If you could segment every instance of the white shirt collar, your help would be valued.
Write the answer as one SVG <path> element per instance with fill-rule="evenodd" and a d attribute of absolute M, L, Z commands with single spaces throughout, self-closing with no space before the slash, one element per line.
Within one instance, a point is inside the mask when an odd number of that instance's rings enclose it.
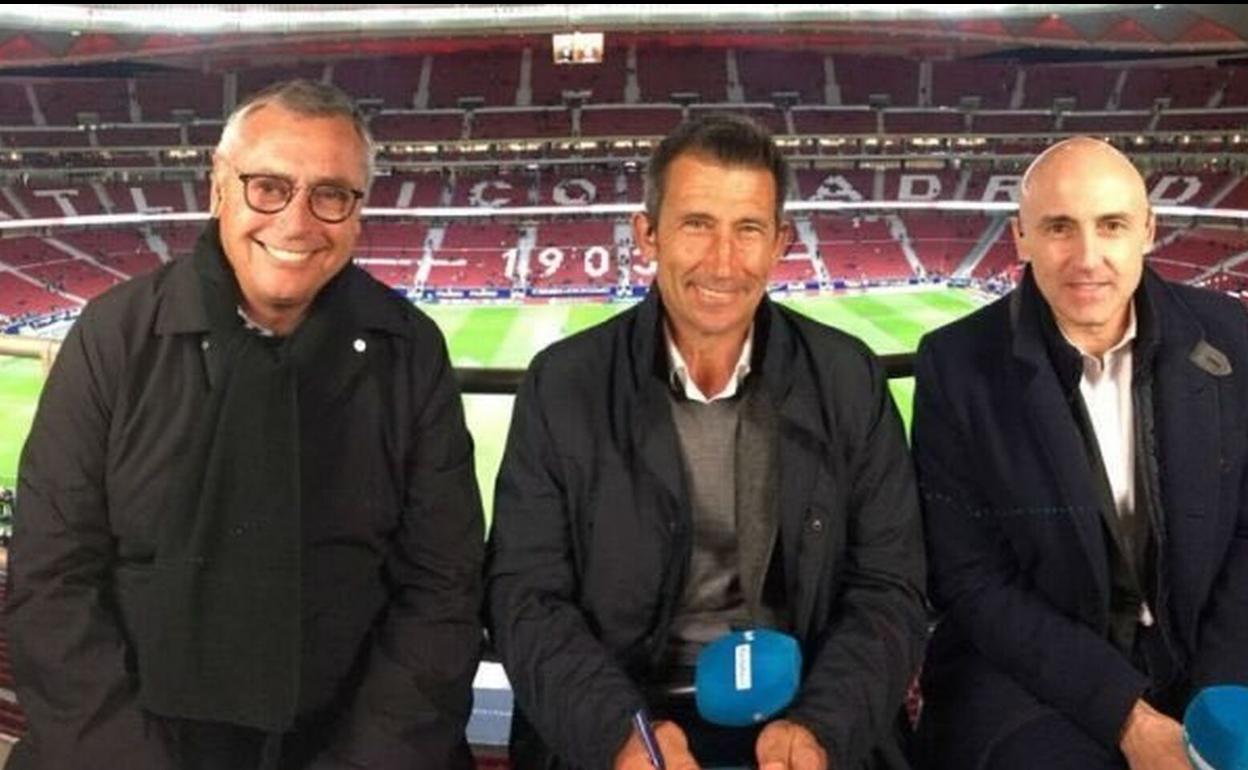
<path fill-rule="evenodd" d="M 1085 371 L 1091 366 L 1095 372 L 1100 372 L 1107 368 L 1126 351 L 1131 349 L 1137 336 L 1137 317 L 1133 300 L 1128 307 L 1128 325 L 1121 339 L 1100 357 L 1094 356 L 1086 352 L 1065 333 L 1059 326 L 1059 330 L 1066 341 L 1079 352 L 1083 360 Z"/>
<path fill-rule="evenodd" d="M 705 403 L 731 398 L 737 394 L 751 369 L 750 364 L 752 353 L 753 325 L 750 327 L 732 376 L 721 391 L 708 397 L 701 390 L 695 381 L 690 377 L 688 367 L 676 344 L 666 323 L 663 328 L 669 359 L 671 383 L 674 388 L 681 390 L 689 400 Z"/>
<path fill-rule="evenodd" d="M 275 332 L 265 327 L 251 319 L 240 305 L 237 308 L 237 313 L 242 320 L 245 328 L 262 337 L 273 337 L 277 336 Z"/>
<path fill-rule="evenodd" d="M 1079 388 L 1098 446 L 1103 467 L 1113 495 L 1115 508 L 1119 516 L 1126 516 L 1135 510 L 1135 453 L 1134 404 L 1132 395 L 1133 365 L 1133 344 L 1137 335 L 1137 320 L 1133 303 L 1130 307 L 1128 325 L 1121 340 L 1099 357 L 1080 351 L 1083 367 Z"/>

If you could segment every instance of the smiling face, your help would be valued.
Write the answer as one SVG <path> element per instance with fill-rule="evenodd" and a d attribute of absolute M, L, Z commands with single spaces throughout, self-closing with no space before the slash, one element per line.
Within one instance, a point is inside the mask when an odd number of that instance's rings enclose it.
<path fill-rule="evenodd" d="M 1085 352 L 1097 356 L 1114 346 L 1124 335 L 1130 315 L 1130 302 L 1142 278 L 1144 253 L 1153 245 L 1154 223 L 1143 180 L 1128 160 L 1107 144 L 1085 137 L 1062 142 L 1041 155 L 1024 176 L 1019 215 L 1013 222 L 1015 243 L 1021 258 L 1031 264 L 1036 283 L 1064 333 Z"/>
<path fill-rule="evenodd" d="M 655 222 L 642 213 L 634 217 L 634 235 L 646 258 L 657 260 L 657 280 L 669 325 L 680 347 L 743 342 L 766 288 L 768 275 L 788 245 L 788 227 L 776 220 L 776 183 L 769 168 L 723 164 L 704 154 L 688 153 L 677 156 L 666 170 L 663 200 Z"/>
<path fill-rule="evenodd" d="M 306 116 L 271 102 L 255 109 L 242 120 L 236 140 L 214 158 L 213 177 L 214 199 L 224 251 L 241 287 L 244 312 L 255 322 L 280 334 L 289 334 L 304 317 L 317 294 L 349 261 L 360 231 L 360 205 L 343 221 L 332 225 L 314 217 L 308 204 L 309 188 L 320 183 L 361 190 L 367 185 L 367 148 L 349 118 Z M 280 213 L 261 214 L 249 208 L 239 174 L 262 174 L 288 178 L 297 188 L 293 199 Z"/>

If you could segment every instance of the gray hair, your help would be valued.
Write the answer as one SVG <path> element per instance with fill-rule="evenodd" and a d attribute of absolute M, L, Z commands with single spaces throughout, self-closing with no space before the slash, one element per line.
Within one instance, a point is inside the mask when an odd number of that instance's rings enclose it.
<path fill-rule="evenodd" d="M 376 145 L 367 124 L 350 97 L 337 87 L 329 84 L 302 79 L 294 79 L 274 83 L 251 95 L 235 108 L 227 119 L 215 151 L 219 155 L 228 155 L 230 150 L 237 142 L 243 120 L 252 113 L 272 103 L 302 116 L 330 118 L 341 117 L 351 122 L 365 149 L 366 187 L 371 185 L 375 169 Z"/>

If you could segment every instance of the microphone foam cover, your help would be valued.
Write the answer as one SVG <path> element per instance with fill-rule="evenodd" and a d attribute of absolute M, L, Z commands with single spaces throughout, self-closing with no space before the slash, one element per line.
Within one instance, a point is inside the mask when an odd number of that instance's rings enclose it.
<path fill-rule="evenodd" d="M 730 727 L 741 727 L 764 721 L 778 713 L 791 703 L 799 688 L 802 664 L 800 646 L 792 636 L 768 629 L 731 632 L 703 648 L 697 660 L 695 675 L 695 694 L 698 711 L 707 722 Z"/>
<path fill-rule="evenodd" d="M 1192 699 L 1184 715 L 1183 726 L 1184 743 L 1194 770 L 1248 770 L 1248 687 L 1224 685 L 1204 688 Z"/>

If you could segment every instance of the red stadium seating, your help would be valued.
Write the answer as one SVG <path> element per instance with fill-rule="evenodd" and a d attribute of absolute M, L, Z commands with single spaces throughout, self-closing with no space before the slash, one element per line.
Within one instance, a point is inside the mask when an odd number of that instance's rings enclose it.
<path fill-rule="evenodd" d="M 243 69 L 238 72 L 238 100 L 241 101 L 253 93 L 262 89 L 272 83 L 286 79 L 299 78 L 316 81 L 321 79 L 325 71 L 325 65 L 317 63 L 301 63 L 285 65 L 267 66 Z"/>
<path fill-rule="evenodd" d="M 121 282 L 121 278 L 94 265 L 66 254 L 62 261 L 49 263 L 23 268 L 24 273 L 59 290 L 81 298 L 88 299 Z"/>
<path fill-rule="evenodd" d="M 803 200 L 840 200 L 845 201 L 872 200 L 875 174 L 873 171 L 852 169 L 816 170 L 803 169 L 797 172 L 798 189 L 796 194 Z"/>
<path fill-rule="evenodd" d="M 11 319 L 21 317 L 39 317 L 65 310 L 75 309 L 80 306 L 71 300 L 7 272 L 0 271 L 0 316 Z"/>
<path fill-rule="evenodd" d="M 955 61 L 935 61 L 932 66 L 933 70 L 932 105 L 958 107 L 966 97 L 976 99 L 981 109 L 1004 109 L 1009 107 L 1016 78 L 1017 66 L 1008 62 Z"/>
<path fill-rule="evenodd" d="M 834 55 L 836 77 L 841 89 L 841 103 L 847 105 L 868 105 L 873 94 L 888 95 L 890 107 L 909 107 L 918 106 L 919 90 L 919 66 L 917 61 L 888 56 L 870 57 Z"/>
<path fill-rule="evenodd" d="M 1119 70 L 1100 66 L 1076 65 L 1057 66 L 1048 65 L 1025 68 L 1026 77 L 1025 88 L 1026 97 L 1023 104 L 1024 108 L 1051 109 L 1056 99 L 1074 99 L 1074 109 L 1085 111 L 1105 110 L 1108 106 Z"/>
<path fill-rule="evenodd" d="M 436 141 L 451 141 L 461 138 L 465 113 L 455 110 L 448 111 L 394 114 L 383 114 L 373 117 L 370 123 L 370 129 L 377 142 L 414 143 Z"/>
<path fill-rule="evenodd" d="M 1139 111 L 1132 113 L 1104 113 L 1085 115 L 1069 114 L 1063 117 L 1062 130 L 1069 133 L 1084 133 L 1129 132 L 1137 133 L 1142 132 L 1146 129 L 1152 117 L 1152 112 Z"/>
<path fill-rule="evenodd" d="M 844 108 L 799 108 L 792 111 L 795 133 L 800 134 L 827 134 L 832 135 L 855 134 L 873 134 L 878 132 L 878 114 L 873 110 L 863 107 Z"/>
<path fill-rule="evenodd" d="M 379 280 L 391 286 L 405 288 L 415 286 L 417 271 L 426 249 L 427 228 L 423 223 L 406 221 L 370 221 L 365 224 L 356 249 L 356 262 Z"/>
<path fill-rule="evenodd" d="M 618 194 L 616 189 L 619 175 L 613 172 L 587 171 L 569 171 L 561 173 L 552 169 L 546 169 L 539 178 L 538 205 L 583 205 L 595 203 L 617 203 Z"/>
<path fill-rule="evenodd" d="M 998 112 L 980 112 L 972 115 L 972 132 L 977 133 L 999 134 L 1004 133 L 1041 133 L 1054 131 L 1054 118 L 1052 114 L 1046 113 Z"/>
<path fill-rule="evenodd" d="M 26 87 L 19 82 L 0 82 L 0 125 L 33 125 L 33 118 L 26 92 Z"/>
<path fill-rule="evenodd" d="M 905 257 L 900 244 L 891 235 L 887 222 L 883 218 L 847 217 L 822 214 L 812 219 L 818 238 L 818 254 L 832 279 L 851 281 L 905 280 L 913 277 L 913 270 Z"/>
<path fill-rule="evenodd" d="M 1022 264 L 1020 260 L 1009 229 L 1007 228 L 1001 232 L 998 238 L 981 258 L 972 272 L 973 277 L 983 280 L 1001 276 L 1011 276 L 1021 270 Z"/>
<path fill-rule="evenodd" d="M 367 206 L 389 208 L 432 207 L 440 205 L 446 180 L 440 174 L 429 173 L 427 174 L 404 174 L 379 177 L 374 181 L 367 198 Z"/>
<path fill-rule="evenodd" d="M 638 77 L 642 99 L 647 102 L 660 103 L 671 101 L 673 93 L 696 93 L 701 100 L 712 104 L 727 101 L 727 67 L 725 51 L 718 49 L 688 48 L 672 49 L 652 48 L 638 52 Z"/>
<path fill-rule="evenodd" d="M 547 137 L 567 137 L 571 135 L 570 113 L 565 107 L 533 109 L 507 108 L 498 111 L 477 111 L 473 117 L 471 137 L 477 139 L 521 139 Z"/>
<path fill-rule="evenodd" d="M 102 185 L 112 204 L 114 213 L 125 213 L 142 211 L 167 211 L 180 212 L 188 210 L 181 182 L 148 182 L 139 183 L 106 182 Z"/>
<path fill-rule="evenodd" d="M 988 222 L 984 218 L 973 216 L 915 212 L 905 212 L 903 218 L 912 247 L 926 270 L 944 275 L 951 275 L 970 252 L 983 234 Z"/>
<path fill-rule="evenodd" d="M 1234 110 L 1223 110 L 1182 113 L 1163 113 L 1157 123 L 1157 131 L 1194 131 L 1226 129 L 1240 131 L 1248 124 L 1248 109 Z"/>
<path fill-rule="evenodd" d="M 818 275 L 815 268 L 812 255 L 804 253 L 791 253 L 784 256 L 776 265 L 769 277 L 769 283 L 774 286 L 779 286 L 791 284 L 806 284 L 818 281 Z"/>
<path fill-rule="evenodd" d="M 101 128 L 95 132 L 100 146 L 115 147 L 169 147 L 181 145 L 180 130 L 175 126 L 130 126 L 118 125 Z"/>
<path fill-rule="evenodd" d="M 410 109 L 414 107 L 424 59 L 418 57 L 406 58 L 373 58 L 341 61 L 334 64 L 333 83 L 357 98 L 381 101 L 382 108 L 397 109 Z"/>
<path fill-rule="evenodd" d="M 440 54 L 434 58 L 430 90 L 429 107 L 458 107 L 460 98 L 472 97 L 481 99 L 488 106 L 515 106 L 520 75 L 521 54 L 517 51 L 467 51 L 455 53 Z"/>
<path fill-rule="evenodd" d="M 581 111 L 581 133 L 585 136 L 662 136 L 679 124 L 682 118 L 681 109 L 668 105 L 653 107 L 613 107 L 600 109 L 591 106 Z"/>
<path fill-rule="evenodd" d="M 34 83 L 34 90 L 40 107 L 49 125 L 66 126 L 78 125 L 80 114 L 89 113 L 96 115 L 95 123 L 118 123 L 131 122 L 130 101 L 124 79 L 104 77 L 85 79 L 62 79 Z"/>
<path fill-rule="evenodd" d="M 746 101 L 752 102 L 771 102 L 775 93 L 796 93 L 800 102 L 807 104 L 824 104 L 826 78 L 825 73 L 824 54 L 804 51 L 793 51 L 741 50 L 737 52 L 738 67 Z"/>
<path fill-rule="evenodd" d="M 1198 108 L 1207 106 L 1214 95 L 1225 83 L 1226 73 L 1209 67 L 1159 68 L 1142 67 L 1129 69 L 1119 107 L 1126 109 L 1151 109 L 1157 99 L 1164 98 L 1169 100 L 1169 106 L 1173 108 Z"/>
<path fill-rule="evenodd" d="M 431 264 L 426 284 L 438 286 L 477 287 L 499 288 L 513 285 L 514 276 L 508 274 L 508 252 L 514 252 L 518 244 L 519 232 L 515 225 L 474 223 L 455 223 L 446 228 L 441 245 L 434 253 L 435 262 Z"/>
<path fill-rule="evenodd" d="M 529 261 L 529 282 L 532 287 L 561 288 L 588 286 L 612 286 L 618 283 L 619 274 L 616 257 L 617 250 L 614 239 L 614 221 L 571 221 L 542 223 L 537 228 L 537 240 Z"/>
<path fill-rule="evenodd" d="M 54 78 L 0 83 L 0 170 L 35 170 L 28 179 L 7 175 L 0 213 L 14 218 L 205 209 L 207 196 L 202 181 L 187 184 L 145 169 L 154 165 L 204 167 L 206 155 L 179 159 L 162 150 L 183 144 L 209 148 L 219 139 L 224 108 L 276 79 L 295 76 L 330 80 L 369 103 L 370 124 L 383 150 L 381 172 L 370 192 L 369 207 L 572 205 L 642 200 L 640 163 L 651 145 L 634 140 L 664 135 L 686 115 L 729 109 L 753 116 L 777 134 L 821 137 L 801 146 L 794 200 L 1008 200 L 1015 198 L 1018 168 L 969 153 L 1031 155 L 1061 133 L 1137 135 L 1154 131 L 1149 151 L 1185 150 L 1184 168 L 1152 171 L 1147 182 L 1155 202 L 1248 209 L 1248 179 L 1190 160 L 1196 154 L 1235 151 L 1233 144 L 1180 140 L 1181 132 L 1232 132 L 1248 124 L 1248 77 L 1239 68 L 1156 64 L 1021 64 L 1007 60 L 933 60 L 811 51 L 638 44 L 634 72 L 625 47 L 610 47 L 602 65 L 555 66 L 546 43 L 529 41 L 527 54 L 516 48 L 305 60 L 289 66 L 246 65 L 215 71 L 167 70 L 117 76 Z M 368 220 L 357 256 L 366 269 L 395 286 L 510 286 L 523 233 L 537 236 L 527 263 L 540 266 L 542 249 L 562 248 L 564 259 L 547 275 L 529 274 L 535 287 L 615 285 L 621 271 L 637 282 L 649 279 L 640 257 L 619 258 L 613 219 L 516 224 L 457 221 L 445 227 L 438 248 L 427 247 L 428 223 Z M 822 263 L 834 279 L 903 280 L 915 271 L 885 219 L 815 214 L 817 255 L 797 249 L 776 268 L 779 283 L 818 281 Z M 118 276 L 34 237 L 0 240 L 0 262 L 23 271 L 12 291 L 53 308 L 74 304 L 37 286 L 41 281 L 85 297 L 115 282 Z M 190 252 L 201 225 L 157 226 L 152 244 L 134 227 L 52 233 L 106 266 L 129 276 L 153 269 L 164 255 L 161 239 L 174 257 Z M 950 274 L 973 251 L 991 220 L 985 217 L 907 213 L 903 214 L 907 243 L 927 271 Z M 1150 259 L 1169 274 L 1191 280 L 1233 255 L 1240 242 L 1210 241 L 1209 227 L 1168 239 Z M 985 150 L 967 151 L 962 169 L 950 167 L 902 137 L 964 134 L 997 136 Z M 1006 229 L 973 269 L 980 278 L 1012 271 L 1017 262 Z M 584 276 L 584 251 L 599 244 L 609 252 L 604 273 Z M 116 176 L 48 175 L 42 169 L 76 170 L 80 165 L 118 168 Z M 584 151 L 578 138 L 631 140 Z M 79 112 L 96 113 L 99 123 L 90 130 L 79 129 Z M 860 167 L 872 152 L 882 153 L 881 170 Z M 49 125 L 37 125 L 28 90 Z M 459 165 L 460 160 L 489 159 L 494 165 Z M 882 132 L 880 144 L 861 142 Z M 1075 109 L 1054 109 L 1071 98 Z"/>
<path fill-rule="evenodd" d="M 175 118 L 175 113 L 182 112 L 201 119 L 219 119 L 223 117 L 224 89 L 221 75 L 213 73 L 180 72 L 174 73 L 147 75 L 136 79 L 136 91 L 143 119 L 147 121 L 167 121 Z"/>
<path fill-rule="evenodd" d="M 564 92 L 589 93 L 589 101 L 601 103 L 622 103 L 625 98 L 624 92 L 626 80 L 627 51 L 623 48 L 609 47 L 604 51 L 603 62 L 599 64 L 580 64 L 558 65 L 553 63 L 552 49 L 544 46 L 532 50 L 532 103 L 536 105 L 561 105 Z"/>
<path fill-rule="evenodd" d="M 132 229 L 92 229 L 57 233 L 55 238 L 90 255 L 101 264 L 131 276 L 135 276 L 155 268 L 160 264 L 160 258 L 153 252 L 141 233 Z"/>
<path fill-rule="evenodd" d="M 42 238 L 24 236 L 0 240 L 0 264 L 23 269 L 49 263 L 55 263 L 66 259 L 68 255 L 62 250 L 45 242 Z"/>
<path fill-rule="evenodd" d="M 958 134 L 964 131 L 965 117 L 963 113 L 951 110 L 917 110 L 911 111 L 885 110 L 884 115 L 884 128 L 887 133 L 900 134 Z"/>
<path fill-rule="evenodd" d="M 452 196 L 452 205 L 457 206 L 503 205 L 512 206 L 520 206 L 529 205 L 533 179 L 528 173 L 486 174 L 477 174 L 465 172 L 460 174 L 456 180 Z"/>

